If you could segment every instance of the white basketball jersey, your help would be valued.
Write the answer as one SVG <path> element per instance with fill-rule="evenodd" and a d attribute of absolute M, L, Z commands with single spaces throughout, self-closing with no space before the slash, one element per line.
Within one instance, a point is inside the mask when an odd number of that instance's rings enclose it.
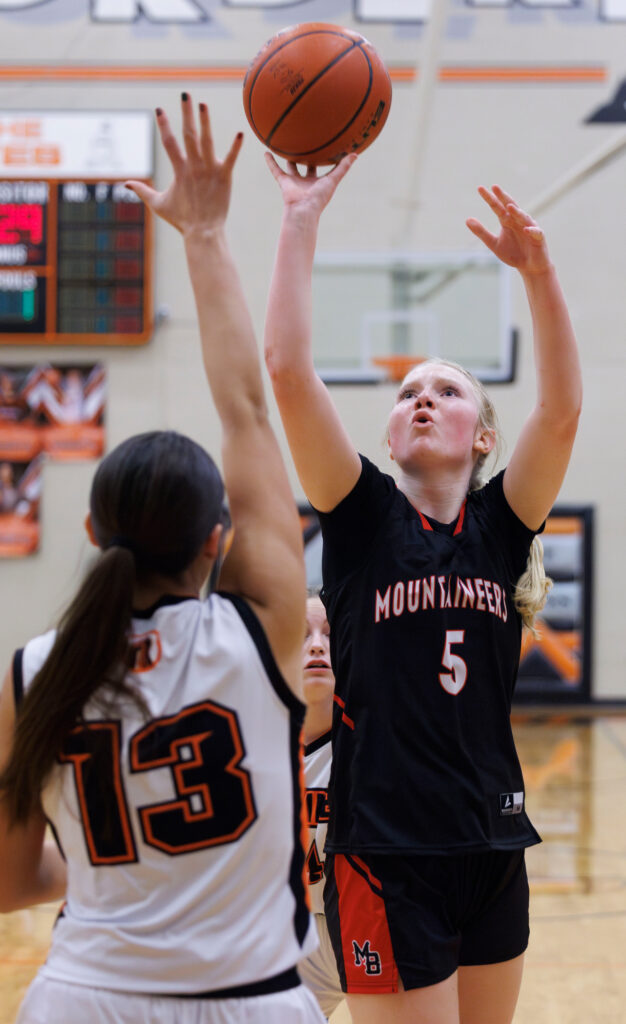
<path fill-rule="evenodd" d="M 308 830 L 306 868 L 312 912 L 318 914 L 324 914 L 323 893 L 324 871 L 324 854 L 328 817 L 328 786 L 332 756 L 331 733 L 328 732 L 306 746 L 304 760 L 305 790 L 305 818 Z"/>
<path fill-rule="evenodd" d="M 146 716 L 130 699 L 107 714 L 92 701 L 84 711 L 85 724 L 72 731 L 42 792 L 42 804 L 68 862 L 67 903 L 54 929 L 44 975 L 63 981 L 141 993 L 198 993 L 251 984 L 285 971 L 315 948 L 317 940 L 308 910 L 304 885 L 300 777 L 300 725 L 305 711 L 280 674 L 259 621 L 245 601 L 225 595 L 212 595 L 207 601 L 168 597 L 133 622 L 134 667 L 128 681 L 139 689 L 150 713 Z M 21 656 L 21 677 L 26 688 L 47 656 L 55 637 L 53 632 L 28 642 Z"/>

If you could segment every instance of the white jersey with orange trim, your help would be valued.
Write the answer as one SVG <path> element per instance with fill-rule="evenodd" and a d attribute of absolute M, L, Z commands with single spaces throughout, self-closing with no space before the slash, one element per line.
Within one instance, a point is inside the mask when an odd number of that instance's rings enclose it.
<path fill-rule="evenodd" d="M 323 892 L 324 878 L 324 849 L 329 815 L 328 798 L 328 786 L 332 757 L 331 734 L 330 730 L 304 747 L 305 808 L 305 820 L 308 831 L 308 837 L 306 845 L 306 874 L 312 911 L 317 914 L 324 914 Z"/>
<path fill-rule="evenodd" d="M 326 922 L 323 895 L 325 879 L 324 872 L 325 855 L 324 851 L 329 814 L 328 789 L 332 757 L 331 731 L 324 734 L 304 747 L 305 807 L 305 820 L 308 830 L 306 865 L 306 877 L 308 881 L 311 907 L 314 912 L 320 947 L 300 962 L 298 969 L 303 983 L 315 996 L 325 1016 L 329 1018 L 344 997 Z"/>
<path fill-rule="evenodd" d="M 317 946 L 316 933 L 306 903 L 299 766 L 301 725 L 305 709 L 281 677 L 260 623 L 244 600 L 216 593 L 207 600 L 167 598 L 133 621 L 135 664 L 129 678 L 147 706 L 147 715 L 129 698 L 107 710 L 91 701 L 84 710 L 84 722 L 71 733 L 42 791 L 42 804 L 68 862 L 67 902 L 53 932 L 50 953 L 41 973 L 50 979 L 107 989 L 155 994 L 205 993 L 252 985 L 287 971 Z M 17 699 L 51 651 L 53 631 L 29 642 L 13 661 Z"/>

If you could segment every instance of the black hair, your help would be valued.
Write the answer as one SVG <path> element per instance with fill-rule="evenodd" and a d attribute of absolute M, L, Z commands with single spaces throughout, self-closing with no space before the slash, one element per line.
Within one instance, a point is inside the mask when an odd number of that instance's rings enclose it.
<path fill-rule="evenodd" d="M 102 550 L 61 619 L 50 655 L 34 678 L 18 710 L 12 752 L 0 778 L 0 793 L 5 799 L 10 822 L 24 822 L 37 805 L 42 784 L 53 765 L 69 732 L 81 721 L 85 706 L 92 697 L 108 709 L 125 693 L 143 707 L 141 695 L 129 687 L 125 677 L 130 663 L 129 633 L 135 584 L 153 573 L 172 579 L 190 565 L 224 512 L 224 484 L 212 458 L 194 441 L 171 430 L 139 434 L 123 442 L 103 459 L 93 479 L 90 497 L 90 513 L 94 536 Z"/>
<path fill-rule="evenodd" d="M 90 509 L 93 532 L 102 549 L 117 545 L 132 551 L 138 573 L 153 572 L 174 576 L 188 566 L 220 518 L 224 500 L 224 487 L 219 471 L 207 452 L 189 438 L 172 431 L 160 431 L 137 435 L 122 443 L 103 460 L 95 475 L 91 490 Z"/>

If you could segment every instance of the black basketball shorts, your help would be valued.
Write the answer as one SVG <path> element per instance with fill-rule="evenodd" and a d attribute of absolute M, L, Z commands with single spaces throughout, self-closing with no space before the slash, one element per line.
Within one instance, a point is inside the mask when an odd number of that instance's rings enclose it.
<path fill-rule="evenodd" d="M 386 993 L 398 991 L 398 977 L 406 990 L 435 984 L 452 975 L 459 966 L 485 965 L 513 959 L 525 951 L 529 936 L 529 891 L 523 850 L 444 856 L 350 855 L 326 854 L 325 911 L 343 991 L 349 993 Z"/>

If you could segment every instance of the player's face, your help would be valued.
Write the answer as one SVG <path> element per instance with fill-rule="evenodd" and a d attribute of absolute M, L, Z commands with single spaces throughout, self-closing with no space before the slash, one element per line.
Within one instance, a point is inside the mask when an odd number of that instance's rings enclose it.
<path fill-rule="evenodd" d="M 436 465 L 471 465 L 479 453 L 476 444 L 480 435 L 478 400 L 469 380 L 455 368 L 439 364 L 428 364 L 411 371 L 402 382 L 389 421 L 389 443 L 392 455 L 401 468 L 424 465 L 436 459 Z"/>
<path fill-rule="evenodd" d="M 303 648 L 303 664 L 304 696 L 307 704 L 327 699 L 334 690 L 335 678 L 331 667 L 329 627 L 324 606 L 319 596 L 307 599 L 306 624 L 306 633 Z"/>

